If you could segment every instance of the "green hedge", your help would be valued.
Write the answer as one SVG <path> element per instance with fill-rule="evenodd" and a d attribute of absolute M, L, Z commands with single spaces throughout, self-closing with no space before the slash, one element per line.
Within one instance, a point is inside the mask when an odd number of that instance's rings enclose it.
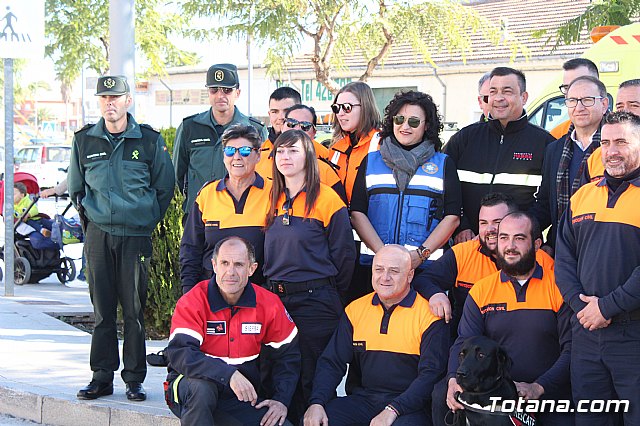
<path fill-rule="evenodd" d="M 182 293 L 181 289 L 179 257 L 179 246 L 183 231 L 182 222 L 182 204 L 184 198 L 176 188 L 174 196 L 163 220 L 158 225 L 152 235 L 153 251 L 149 273 L 148 294 L 145 312 L 145 320 L 147 335 L 151 338 L 161 338 L 169 335 L 171 319 L 176 302 Z M 162 135 L 167 145 L 168 151 L 172 154 L 176 128 L 161 129 Z"/>

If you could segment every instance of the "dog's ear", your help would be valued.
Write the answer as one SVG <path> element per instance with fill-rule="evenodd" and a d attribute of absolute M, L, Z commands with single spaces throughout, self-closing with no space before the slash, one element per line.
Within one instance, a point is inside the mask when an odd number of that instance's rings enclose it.
<path fill-rule="evenodd" d="M 502 347 L 498 347 L 496 352 L 496 356 L 498 361 L 498 373 L 502 378 L 510 379 L 510 373 L 512 365 L 512 360 L 506 352 Z"/>

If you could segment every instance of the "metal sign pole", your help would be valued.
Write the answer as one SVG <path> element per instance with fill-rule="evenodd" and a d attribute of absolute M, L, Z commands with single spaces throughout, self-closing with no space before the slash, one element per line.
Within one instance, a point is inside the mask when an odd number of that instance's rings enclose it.
<path fill-rule="evenodd" d="M 13 173 L 14 164 L 13 135 L 13 111 L 14 107 L 13 80 L 13 59 L 7 57 L 4 61 L 4 97 L 5 119 L 5 159 L 4 182 L 4 219 L 5 229 L 4 252 L 5 268 L 4 266 L 5 296 L 14 296 L 14 252 L 13 248 L 14 244 L 13 223 L 14 212 L 13 195 L 14 176 Z"/>

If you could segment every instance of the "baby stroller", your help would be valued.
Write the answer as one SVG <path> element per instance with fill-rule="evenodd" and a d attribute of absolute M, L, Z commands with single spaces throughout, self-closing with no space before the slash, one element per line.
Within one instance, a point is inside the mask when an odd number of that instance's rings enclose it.
<path fill-rule="evenodd" d="M 27 189 L 28 194 L 33 194 L 32 201 L 28 208 L 14 224 L 14 281 L 16 285 L 22 285 L 26 283 L 36 283 L 55 272 L 61 284 L 74 280 L 76 275 L 76 268 L 72 258 L 60 256 L 60 250 L 52 249 L 37 249 L 32 246 L 28 236 L 24 236 L 16 231 L 27 215 L 30 209 L 39 199 L 39 187 L 36 177 L 28 173 L 16 172 L 14 176 L 14 181 L 24 183 Z M 4 191 L 4 181 L 0 181 L 0 207 L 3 213 Z M 0 250 L 0 259 L 4 260 L 4 246 Z M 49 219 L 48 215 L 40 213 L 39 217 Z"/>

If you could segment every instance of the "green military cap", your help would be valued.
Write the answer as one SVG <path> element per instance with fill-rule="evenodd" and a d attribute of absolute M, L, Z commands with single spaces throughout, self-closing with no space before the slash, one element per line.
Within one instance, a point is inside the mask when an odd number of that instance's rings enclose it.
<path fill-rule="evenodd" d="M 236 66 L 232 64 L 215 64 L 210 67 L 207 73 L 206 87 L 217 87 L 232 88 L 239 87 L 239 79 Z"/>
<path fill-rule="evenodd" d="M 121 76 L 104 76 L 98 78 L 96 92 L 95 96 L 104 96 L 109 95 L 118 96 L 126 94 L 130 92 L 129 86 L 125 77 Z"/>

